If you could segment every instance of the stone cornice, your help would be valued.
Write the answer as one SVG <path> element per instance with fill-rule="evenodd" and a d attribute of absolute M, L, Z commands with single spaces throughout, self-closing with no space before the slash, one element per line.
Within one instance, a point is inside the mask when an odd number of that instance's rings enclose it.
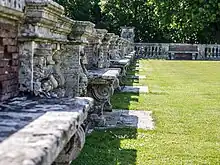
<path fill-rule="evenodd" d="M 25 4 L 25 0 L 12 0 L 14 1 L 10 0 L 1 0 L 0 2 L 0 6 L 5 7 L 5 8 L 21 12 L 23 12 L 23 9 Z"/>
<path fill-rule="evenodd" d="M 67 40 L 67 35 L 71 32 L 72 20 L 64 16 L 64 8 L 51 0 L 26 0 L 25 13 L 25 20 L 23 26 L 22 26 L 20 31 L 19 38 L 21 40 L 50 40 L 55 41 L 66 42 Z"/>
<path fill-rule="evenodd" d="M 68 37 L 69 40 L 77 41 L 88 42 L 87 39 L 88 38 L 92 36 L 95 31 L 94 30 L 95 24 L 92 23 L 88 21 L 77 21 L 73 20 L 72 23 L 72 30 Z"/>
<path fill-rule="evenodd" d="M 13 2 L 12 4 L 13 0 L 11 3 L 7 2 L 1 0 L 0 3 L 0 21 L 6 23 L 14 24 L 14 25 L 18 23 L 16 22 L 22 22 L 22 19 L 24 15 L 23 10 L 24 4 L 24 0 L 19 0 L 15 1 L 18 3 L 18 2 L 20 3 L 15 5 Z"/>

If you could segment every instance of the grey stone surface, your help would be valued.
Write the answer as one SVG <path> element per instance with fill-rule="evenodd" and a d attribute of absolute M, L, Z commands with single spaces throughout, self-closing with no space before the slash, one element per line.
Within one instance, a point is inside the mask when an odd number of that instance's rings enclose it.
<path fill-rule="evenodd" d="M 19 11 L 23 12 L 22 11 L 23 9 L 25 4 L 25 0 L 16 0 L 12 1 L 8 0 L 1 0 L 0 2 L 0 6 L 2 6 L 12 9 Z"/>
<path fill-rule="evenodd" d="M 144 75 L 128 75 L 128 78 L 133 79 L 138 79 L 138 80 L 142 79 L 146 79 L 146 76 Z"/>
<path fill-rule="evenodd" d="M 144 71 L 143 68 L 133 68 L 132 71 L 139 73 L 139 72 L 143 72 Z"/>
<path fill-rule="evenodd" d="M 150 111 L 145 111 L 127 110 L 118 110 L 116 109 L 112 111 L 114 112 L 105 112 L 103 116 L 105 122 L 104 122 L 102 126 L 98 127 L 98 129 L 116 128 L 131 127 L 140 128 L 138 129 L 152 130 L 156 127 L 155 126 L 152 116 L 152 112 Z"/>
<path fill-rule="evenodd" d="M 126 86 L 122 88 L 120 92 L 126 93 L 130 92 L 131 93 L 149 93 L 149 91 L 148 86 Z"/>
<path fill-rule="evenodd" d="M 102 78 L 106 80 L 111 79 L 116 79 L 120 74 L 120 68 L 104 68 L 106 69 L 101 69 L 91 70 L 87 71 L 89 72 L 89 79 L 91 79 Z"/>
<path fill-rule="evenodd" d="M 89 110 L 93 104 L 93 100 L 90 98 L 81 98 L 69 99 L 65 98 L 61 99 L 38 99 L 16 98 L 8 102 L 1 103 L 0 108 L 1 108 L 0 115 L 0 131 L 1 129 L 0 138 L 0 165 L 48 165 L 52 164 L 59 154 L 63 149 L 73 135 L 78 131 L 78 127 L 80 127 L 86 119 Z"/>
<path fill-rule="evenodd" d="M 126 27 L 121 27 L 121 37 L 126 39 L 132 42 L 134 42 L 135 33 L 134 30 L 136 28 L 132 27 L 128 27 L 124 26 Z"/>
<path fill-rule="evenodd" d="M 111 64 L 112 63 L 115 65 L 119 64 L 120 65 L 129 65 L 131 60 L 129 59 L 121 59 L 117 60 L 111 60 Z"/>

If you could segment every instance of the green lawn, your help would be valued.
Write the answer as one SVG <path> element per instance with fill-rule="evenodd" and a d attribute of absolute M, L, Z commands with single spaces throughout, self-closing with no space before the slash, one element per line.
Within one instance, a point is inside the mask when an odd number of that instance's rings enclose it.
<path fill-rule="evenodd" d="M 150 90 L 150 94 L 115 94 L 112 100 L 114 108 L 118 108 L 137 110 L 148 110 L 153 111 L 153 116 L 157 128 L 153 131 L 147 131 L 132 129 L 116 129 L 105 131 L 97 131 L 87 137 L 87 142 L 80 156 L 73 164 L 76 165 L 145 165 L 150 164 L 160 165 L 168 164 L 172 165 L 187 164 L 211 164 L 215 165 L 220 164 L 220 62 L 194 61 L 175 61 L 141 60 L 137 62 L 143 69 L 139 71 L 137 69 L 136 73 L 147 76 L 146 80 L 133 81 L 126 82 L 131 85 L 148 85 Z"/>

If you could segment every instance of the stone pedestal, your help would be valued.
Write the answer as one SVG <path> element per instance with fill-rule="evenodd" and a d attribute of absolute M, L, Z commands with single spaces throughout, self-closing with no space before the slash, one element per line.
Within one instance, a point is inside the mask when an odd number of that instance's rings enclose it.
<path fill-rule="evenodd" d="M 103 111 L 111 111 L 112 109 L 111 102 L 110 104 L 110 99 L 113 94 L 115 89 L 119 87 L 119 82 L 118 78 L 120 73 L 120 69 L 116 69 L 106 68 L 105 69 L 91 70 L 89 72 L 89 82 L 88 91 L 89 96 L 94 98 L 95 100 L 95 114 L 98 114 L 96 115 L 101 116 L 103 113 Z"/>
<path fill-rule="evenodd" d="M 105 68 L 109 68 L 110 66 L 110 55 L 109 48 L 110 42 L 112 38 L 113 33 L 112 35 L 112 33 L 107 33 L 107 30 L 99 29 L 97 29 L 98 34 L 102 37 L 99 37 L 102 39 L 101 48 L 103 52 L 103 67 Z"/>
<path fill-rule="evenodd" d="M 61 70 L 64 76 L 65 80 L 65 96 L 68 97 L 72 97 L 79 96 L 81 95 L 80 88 L 79 83 L 80 85 L 80 78 L 82 71 L 82 69 L 80 63 L 80 54 L 85 52 L 84 51 L 83 48 L 84 48 L 83 44 L 81 45 L 77 43 L 71 43 L 73 44 L 65 45 L 66 49 L 66 53 L 61 57 L 62 64 L 61 66 Z"/>
<path fill-rule="evenodd" d="M 136 28 L 132 27 L 128 27 L 125 26 L 121 27 L 121 37 L 127 40 L 128 40 L 133 43 L 134 42 L 135 34 L 134 29 Z"/>

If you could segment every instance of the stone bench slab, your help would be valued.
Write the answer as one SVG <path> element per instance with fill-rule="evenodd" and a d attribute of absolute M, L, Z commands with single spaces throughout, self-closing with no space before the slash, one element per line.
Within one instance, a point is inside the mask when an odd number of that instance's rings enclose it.
<path fill-rule="evenodd" d="M 67 98 L 59 99 L 38 99 L 16 98 L 8 102 L 1 104 L 0 117 L 0 164 L 9 165 L 50 165 L 54 161 L 77 130 L 78 126 L 82 124 L 87 117 L 88 111 L 93 105 L 93 99 L 89 98 L 77 98 L 71 99 Z"/>
<path fill-rule="evenodd" d="M 133 79 L 139 80 L 142 79 L 146 79 L 146 76 L 144 75 L 128 75 L 128 78 Z"/>
<path fill-rule="evenodd" d="M 111 63 L 114 65 L 118 65 L 116 64 L 121 65 L 129 65 L 130 63 L 130 59 L 122 59 L 118 60 L 111 60 Z"/>
<path fill-rule="evenodd" d="M 120 75 L 121 69 L 117 68 L 103 68 L 105 69 L 89 70 L 88 73 L 89 73 L 88 78 L 91 79 L 98 79 L 109 80 L 113 80 L 118 79 L 116 78 Z"/>
<path fill-rule="evenodd" d="M 111 112 L 105 112 L 103 116 L 103 117 L 105 121 L 104 126 L 103 124 L 100 128 L 99 126 L 98 129 L 118 128 L 131 127 L 143 129 L 148 130 L 152 130 L 156 127 L 155 126 L 152 116 L 152 112 L 151 111 L 147 111 L 129 110 L 122 110 L 116 109 Z"/>
<path fill-rule="evenodd" d="M 148 86 L 124 86 L 121 90 L 120 92 L 125 93 L 149 93 L 149 91 Z"/>

